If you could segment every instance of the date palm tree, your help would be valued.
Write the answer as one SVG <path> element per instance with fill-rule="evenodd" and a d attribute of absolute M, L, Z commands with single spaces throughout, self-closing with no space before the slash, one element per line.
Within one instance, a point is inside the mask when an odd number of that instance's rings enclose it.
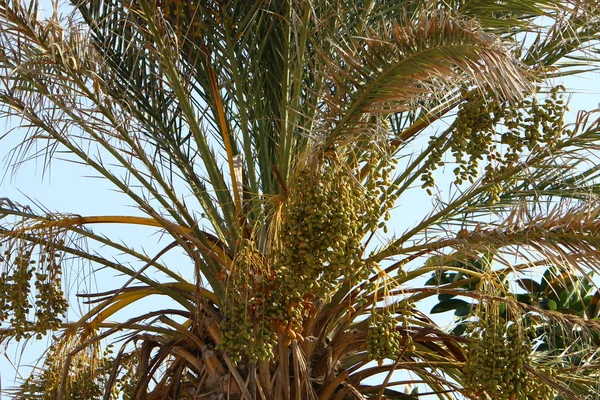
<path fill-rule="evenodd" d="M 402 0 L 205 0 L 74 1 L 41 18 L 38 1 L 0 0 L 0 101 L 3 119 L 21 126 L 0 138 L 18 138 L 10 159 L 17 164 L 34 157 L 71 162 L 92 170 L 131 200 L 136 215 L 78 215 L 48 211 L 0 200 L 0 319 L 4 341 L 49 337 L 52 343 L 34 373 L 10 393 L 19 399 L 418 399 L 580 399 L 598 397 L 598 304 L 600 294 L 592 283 L 600 259 L 597 149 L 600 145 L 600 125 L 593 112 L 582 111 L 569 121 L 562 86 L 552 85 L 558 78 L 596 69 L 595 48 L 600 35 L 600 9 L 596 1 Z M 62 277 L 83 263 L 120 273 L 128 279 L 99 293 L 69 293 Z M 162 233 L 171 242 L 150 255 L 101 230 L 104 224 L 132 224 Z M 179 251 L 190 276 L 181 276 L 164 255 Z M 449 328 L 437 323 L 432 314 L 454 310 L 456 321 Z M 76 302 L 89 305 L 81 317 L 68 320 L 66 311 Z M 427 199 L 422 219 L 409 202 L 413 196 Z M 124 308 L 135 316 L 122 318 Z"/>

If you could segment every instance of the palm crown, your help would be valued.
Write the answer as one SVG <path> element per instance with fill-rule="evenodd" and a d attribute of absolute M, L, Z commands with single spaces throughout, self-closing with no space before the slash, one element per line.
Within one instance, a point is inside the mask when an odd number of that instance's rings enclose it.
<path fill-rule="evenodd" d="M 600 11 L 594 1 L 344 1 L 340 0 L 172 1 L 162 0 L 73 2 L 69 17 L 38 18 L 38 2 L 0 1 L 0 97 L 4 117 L 21 117 L 20 144 L 13 153 L 17 162 L 34 154 L 51 158 L 61 151 L 109 181 L 139 208 L 139 216 L 84 216 L 38 211 L 3 199 L 0 230 L 3 249 L 0 302 L 3 337 L 21 339 L 52 333 L 54 342 L 38 371 L 13 392 L 17 398 L 81 398 L 410 399 L 428 393 L 443 398 L 543 399 L 596 396 L 597 294 L 591 280 L 598 259 L 597 167 L 587 159 L 597 148 L 599 124 L 592 113 L 580 112 L 572 125 L 565 122 L 564 87 L 549 85 L 552 79 L 594 68 L 593 47 L 599 35 Z M 69 303 L 61 279 L 71 260 L 85 260 L 129 276 L 125 284 L 102 293 L 80 295 L 92 307 L 77 321 L 63 319 Z M 104 223 L 134 224 L 164 231 L 173 241 L 151 257 L 91 228 Z M 402 232 L 397 224 L 408 196 L 425 189 L 434 199 L 432 212 Z M 120 310 L 150 296 L 167 296 L 177 306 L 147 310 L 128 320 L 110 319 Z M 160 259 L 172 249 L 183 250 L 195 275 L 190 281 Z M 450 332 L 439 327 L 418 303 L 437 299 L 432 313 L 454 310 L 457 322 Z M 123 263 L 95 251 L 101 248 L 123 254 Z M 116 346 L 113 354 L 102 351 L 105 338 Z M 440 191 L 435 182 L 451 182 L 449 193 Z M 413 394 L 403 394 L 409 385 L 417 385 Z M 538 279 L 523 279 L 541 269 Z"/>

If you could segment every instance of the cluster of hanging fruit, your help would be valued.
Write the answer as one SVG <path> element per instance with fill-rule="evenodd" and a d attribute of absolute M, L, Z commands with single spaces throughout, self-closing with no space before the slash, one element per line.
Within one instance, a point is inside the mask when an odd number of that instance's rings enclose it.
<path fill-rule="evenodd" d="M 359 164 L 352 166 L 341 160 L 336 153 L 331 153 L 315 164 L 308 163 L 298 170 L 282 210 L 282 223 L 280 228 L 279 249 L 275 256 L 275 269 L 277 273 L 274 285 L 278 288 L 275 314 L 279 313 L 275 322 L 279 330 L 295 338 L 301 337 L 303 320 L 313 307 L 313 298 L 327 300 L 343 282 L 353 286 L 365 280 L 379 268 L 376 263 L 364 261 L 363 254 L 365 250 L 363 240 L 366 233 L 377 229 L 379 220 L 384 216 L 391 204 L 385 196 L 390 183 L 389 176 L 390 162 L 381 162 L 365 183 L 361 184 Z M 375 156 L 372 164 L 377 165 Z"/>
<path fill-rule="evenodd" d="M 63 365 L 65 358 L 78 342 L 73 340 L 70 344 L 67 339 L 52 347 L 46 356 L 44 364 L 40 374 L 33 374 L 22 383 L 16 398 L 21 399 L 31 399 L 52 400 L 58 398 L 58 394 L 62 391 L 62 398 L 74 400 L 86 400 L 94 398 L 102 398 L 105 392 L 105 384 L 113 368 L 113 359 L 110 346 L 101 354 L 98 343 L 89 349 L 75 353 L 70 362 L 68 369 L 64 370 Z M 122 392 L 116 387 L 111 393 L 110 399 L 121 398 Z M 125 395 L 124 400 L 130 397 Z"/>
<path fill-rule="evenodd" d="M 269 326 L 270 316 L 265 314 L 265 301 L 270 297 L 269 276 L 269 262 L 257 249 L 254 242 L 250 240 L 243 240 L 229 275 L 227 284 L 226 303 L 224 309 L 224 318 L 221 327 L 223 333 L 218 349 L 225 351 L 232 362 L 238 363 L 244 354 L 254 360 L 258 359 L 265 360 L 273 358 L 273 347 L 277 342 L 277 337 L 274 331 Z"/>
<path fill-rule="evenodd" d="M 284 205 L 281 232 L 280 251 L 277 258 L 278 272 L 287 293 L 313 293 L 319 296 L 325 296 L 337 286 L 337 278 L 344 276 L 354 281 L 365 278 L 369 272 L 362 259 L 362 238 L 366 228 L 375 226 L 379 217 L 379 199 L 372 195 L 344 170 L 343 166 L 336 164 L 335 160 L 327 160 L 314 171 L 308 171 L 298 176 L 289 194 L 289 201 Z"/>
<path fill-rule="evenodd" d="M 119 396 L 115 397 L 120 398 L 123 400 L 133 400 L 136 388 L 140 379 L 139 369 L 140 355 L 141 349 L 135 349 L 120 360 L 121 371 L 125 371 L 120 374 L 116 381 L 115 390 Z"/>
<path fill-rule="evenodd" d="M 529 331 L 518 322 L 514 321 L 506 321 L 495 312 L 492 307 L 488 307 L 487 311 L 470 329 L 469 335 L 470 340 L 466 350 L 467 359 L 464 366 L 464 386 L 468 393 L 485 398 L 502 400 L 529 399 L 549 400 L 554 399 L 554 390 L 528 374 L 526 366 L 531 365 L 530 355 L 532 344 Z"/>
<path fill-rule="evenodd" d="M 370 359 L 377 360 L 380 366 L 384 359 L 397 359 L 404 352 L 415 352 L 415 347 L 412 337 L 407 334 L 408 328 L 408 319 L 412 314 L 410 306 L 399 308 L 393 305 L 381 308 L 374 307 L 371 315 L 369 318 L 369 324 L 366 337 L 367 351 Z"/>
<path fill-rule="evenodd" d="M 278 229 L 272 256 L 266 257 L 258 251 L 252 241 L 246 241 L 239 251 L 229 276 L 225 319 L 222 324 L 223 338 L 219 348 L 226 351 L 230 358 L 238 362 L 244 354 L 253 359 L 271 359 L 273 355 L 272 347 L 277 341 L 277 335 L 282 335 L 284 342 L 303 341 L 303 323 L 320 302 L 327 301 L 343 282 L 353 286 L 365 281 L 378 269 L 378 265 L 363 258 L 365 247 L 363 240 L 366 234 L 382 226 L 389 217 L 389 210 L 396 198 L 390 193 L 392 161 L 376 155 L 374 151 L 364 153 L 372 165 L 367 177 L 361 178 L 366 163 L 358 161 L 351 163 L 335 152 L 324 153 L 319 159 L 311 158 L 298 166 L 288 187 L 287 198 L 280 204 Z"/>
<path fill-rule="evenodd" d="M 48 245 L 34 245 L 30 243 L 8 241 L 3 244 L 5 249 L 0 257 L 0 322 L 7 321 L 14 331 L 12 335 L 18 340 L 36 335 L 38 339 L 49 330 L 56 330 L 60 325 L 68 306 L 62 287 L 62 278 L 61 253 L 53 246 L 51 241 Z"/>
<path fill-rule="evenodd" d="M 466 181 L 472 182 L 480 173 L 480 163 L 485 162 L 485 182 L 492 182 L 499 173 L 518 162 L 521 155 L 538 147 L 550 147 L 563 135 L 569 135 L 570 131 L 564 128 L 564 116 L 567 109 L 564 98 L 564 86 L 555 86 L 542 101 L 538 93 L 517 102 L 501 102 L 494 95 L 483 96 L 479 90 L 462 88 L 462 101 L 458 108 L 456 118 L 450 129 L 448 139 L 443 140 L 439 137 L 432 137 L 430 143 L 433 147 L 427 169 L 422 176 L 422 187 L 430 191 L 434 184 L 433 171 L 444 164 L 443 155 L 446 149 L 450 150 L 457 165 L 453 170 L 456 184 L 461 184 Z M 492 184 L 491 202 L 499 200 L 500 190 Z"/>

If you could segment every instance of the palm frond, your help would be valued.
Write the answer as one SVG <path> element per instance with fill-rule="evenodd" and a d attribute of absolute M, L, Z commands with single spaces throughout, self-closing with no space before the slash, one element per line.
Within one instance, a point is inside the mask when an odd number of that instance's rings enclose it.
<path fill-rule="evenodd" d="M 546 88 L 548 79 L 597 68 L 598 6 L 591 0 L 486 1 L 470 0 L 384 2 L 331 0 L 184 1 L 73 1 L 66 18 L 58 6 L 48 18 L 38 16 L 38 1 L 0 1 L 0 115 L 16 127 L 3 136 L 18 140 L 8 157 L 14 172 L 30 159 L 43 158 L 45 166 L 64 161 L 88 168 L 123 194 L 137 209 L 131 216 L 113 212 L 78 215 L 22 206 L 7 199 L 0 199 L 0 336 L 4 341 L 52 334 L 54 345 L 34 373 L 14 394 L 16 398 L 65 398 L 85 390 L 94 398 L 190 398 L 204 397 L 356 400 L 360 399 L 467 398 L 597 398 L 597 346 L 600 293 L 594 286 L 600 256 L 597 152 L 599 123 L 594 113 L 583 113 L 569 126 L 561 86 Z M 83 262 L 94 276 L 106 270 L 123 276 L 113 286 L 71 295 L 61 276 L 80 270 Z M 165 237 L 152 252 L 140 250 L 102 229 L 106 224 L 139 227 Z M 431 212 L 419 220 L 405 201 L 422 188 L 434 196 Z M 432 315 L 455 311 L 451 328 L 440 327 Z M 81 316 L 74 319 L 66 311 L 70 301 L 83 305 Z M 493 364 L 502 378 L 496 384 L 484 371 Z M 115 355 L 100 352 L 106 341 L 118 347 Z"/>
<path fill-rule="evenodd" d="M 396 24 L 384 26 L 380 34 L 372 30 L 365 32 L 364 37 L 346 36 L 346 41 L 335 46 L 340 58 L 334 59 L 326 73 L 329 78 L 326 87 L 330 94 L 324 94 L 326 127 L 332 130 L 327 135 L 329 143 L 359 124 L 364 115 L 375 114 L 389 115 L 398 112 L 404 112 L 419 107 L 419 102 L 438 96 L 444 97 L 461 84 L 477 86 L 481 88 L 495 87 L 499 97 L 505 99 L 520 98 L 531 90 L 526 73 L 501 45 L 483 32 L 473 23 L 458 19 L 448 14 L 435 13 L 423 14 Z M 346 93 L 349 97 L 341 97 L 339 93 Z"/>

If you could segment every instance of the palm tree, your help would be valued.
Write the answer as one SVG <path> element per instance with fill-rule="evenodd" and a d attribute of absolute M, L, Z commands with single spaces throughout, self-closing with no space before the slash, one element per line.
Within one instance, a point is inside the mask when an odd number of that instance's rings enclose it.
<path fill-rule="evenodd" d="M 136 216 L 80 215 L 44 211 L 3 199 L 0 210 L 1 266 L 0 318 L 4 340 L 51 337 L 52 343 L 35 373 L 12 392 L 15 398 L 74 399 L 397 399 L 436 398 L 506 399 L 597 398 L 597 351 L 599 294 L 592 283 L 600 255 L 597 155 L 600 125 L 593 112 L 581 112 L 568 124 L 563 87 L 551 84 L 558 78 L 595 69 L 594 48 L 600 35 L 600 8 L 591 0 L 486 1 L 206 0 L 73 1 L 46 18 L 38 17 L 38 1 L 0 0 L 0 95 L 3 117 L 24 127 L 3 136 L 19 136 L 11 158 L 17 163 L 32 157 L 61 158 L 90 168 L 129 198 L 139 211 Z M 96 294 L 67 292 L 61 276 L 84 261 L 126 275 L 126 283 Z M 101 232 L 101 224 L 133 224 L 164 233 L 171 242 L 151 256 Z M 433 208 L 414 224 L 408 198 L 427 191 Z M 193 278 L 182 277 L 163 257 L 174 250 L 184 253 Z M 437 324 L 431 314 L 454 310 L 457 322 L 447 330 Z M 66 320 L 65 313 L 74 300 L 91 305 L 78 320 Z M 149 297 L 161 299 L 150 309 L 134 306 Z M 135 311 L 135 317 L 118 319 L 124 307 Z"/>

